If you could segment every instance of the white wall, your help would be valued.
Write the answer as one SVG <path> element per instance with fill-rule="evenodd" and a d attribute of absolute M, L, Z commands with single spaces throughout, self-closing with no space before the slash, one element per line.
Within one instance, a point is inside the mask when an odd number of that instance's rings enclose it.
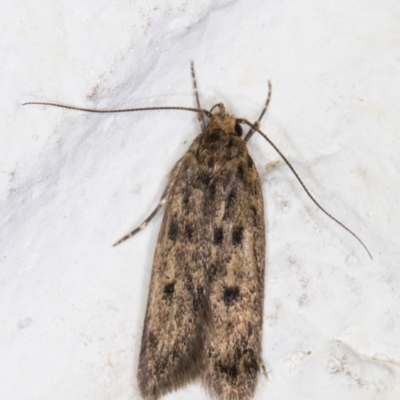
<path fill-rule="evenodd" d="M 111 244 L 142 221 L 156 205 L 165 186 L 169 170 L 184 153 L 199 131 L 196 115 L 182 112 L 158 112 L 104 115 L 35 106 L 20 106 L 25 101 L 52 101 L 88 107 L 118 108 L 151 105 L 195 105 L 188 61 L 194 58 L 203 107 L 222 101 L 233 114 L 255 121 L 266 98 L 268 78 L 273 82 L 273 98 L 262 128 L 289 158 L 319 202 L 365 241 L 375 259 L 371 260 L 358 242 L 315 207 L 283 162 L 263 139 L 255 135 L 248 145 L 262 179 L 266 206 L 267 240 L 266 288 L 263 354 L 271 380 L 260 379 L 256 399 L 335 400 L 339 399 L 392 400 L 400 397 L 400 319 L 399 184 L 400 2 L 391 0 L 315 1 L 310 0 L 164 1 L 3 1 L 0 7 L 0 197 L 0 367 L 2 400 L 28 400 L 139 399 L 135 376 L 153 254 L 161 219 L 161 214 L 142 232 L 116 249 Z M 205 394 L 199 384 L 193 384 L 164 399 L 205 399 Z"/>

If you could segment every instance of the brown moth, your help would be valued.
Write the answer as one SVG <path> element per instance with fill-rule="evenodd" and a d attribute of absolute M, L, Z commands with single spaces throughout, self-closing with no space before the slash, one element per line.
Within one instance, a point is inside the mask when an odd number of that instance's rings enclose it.
<path fill-rule="evenodd" d="M 226 112 L 222 103 L 214 107 L 218 112 L 208 114 L 210 120 L 207 126 L 201 114 L 199 119 L 202 130 L 183 157 L 176 164 L 169 176 L 169 182 L 159 206 L 165 204 L 166 208 L 158 239 L 153 266 L 139 359 L 138 378 L 140 392 L 145 399 L 154 399 L 199 377 L 212 399 L 244 400 L 253 398 L 259 372 L 262 365 L 261 352 L 264 291 L 265 235 L 263 197 L 259 175 L 242 137 L 242 129 L 236 118 Z M 200 108 L 192 63 L 192 73 L 198 107 Z M 134 231 L 116 243 L 116 245 L 136 232 Z M 146 226 L 149 219 L 141 226 Z"/>
<path fill-rule="evenodd" d="M 307 189 L 297 173 L 282 153 L 258 127 L 267 108 L 271 94 L 271 84 L 265 106 L 257 122 L 253 124 L 244 119 L 239 119 L 227 113 L 223 104 L 217 104 L 209 111 L 201 109 L 192 62 L 192 74 L 198 108 L 178 107 L 153 107 L 117 110 L 97 110 L 47 103 L 30 102 L 24 104 L 42 104 L 93 112 L 124 112 L 165 109 L 197 111 L 202 132 L 196 138 L 185 155 L 177 163 L 170 174 L 167 187 L 158 206 L 140 226 L 114 244 L 119 244 L 145 227 L 163 205 L 166 207 L 154 258 L 137 373 L 140 392 L 144 399 L 154 400 L 198 378 L 212 398 L 220 400 L 250 400 L 254 395 L 260 368 L 267 375 L 262 359 L 262 336 L 265 254 L 266 243 L 262 188 L 257 170 L 247 148 L 247 142 L 257 130 L 274 148 L 287 164 L 311 199 L 322 211 L 354 236 L 370 254 L 363 242 L 351 231 L 321 207 Z M 247 124 L 251 128 L 243 140 L 241 124 Z M 210 118 L 207 126 L 204 117 Z"/>
<path fill-rule="evenodd" d="M 154 260 L 140 353 L 138 375 L 139 387 L 143 397 L 147 399 L 154 399 L 199 377 L 213 399 L 252 399 L 260 370 L 264 288 L 265 239 L 263 200 L 261 184 L 256 168 L 247 150 L 246 142 L 242 139 L 235 118 L 225 112 L 221 104 L 217 113 L 213 114 L 207 127 L 194 141 L 187 152 L 171 172 L 165 196 L 166 209 L 159 236 Z"/>

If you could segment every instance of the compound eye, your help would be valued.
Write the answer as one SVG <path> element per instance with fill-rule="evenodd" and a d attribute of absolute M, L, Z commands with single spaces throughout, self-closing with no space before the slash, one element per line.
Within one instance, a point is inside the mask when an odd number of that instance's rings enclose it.
<path fill-rule="evenodd" d="M 241 125 L 238 123 L 236 123 L 235 126 L 235 131 L 238 136 L 241 137 L 243 132 L 242 129 Z"/>

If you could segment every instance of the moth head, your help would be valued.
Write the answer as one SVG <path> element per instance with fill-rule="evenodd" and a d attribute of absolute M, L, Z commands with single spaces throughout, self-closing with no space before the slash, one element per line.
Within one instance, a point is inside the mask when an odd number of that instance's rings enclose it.
<path fill-rule="evenodd" d="M 233 135 L 241 137 L 243 132 L 240 124 L 238 123 L 236 118 L 232 115 L 226 112 L 225 107 L 222 103 L 218 103 L 212 107 L 210 111 L 211 115 L 209 124 L 208 128 L 212 130 L 217 129 L 223 130 L 223 131 Z M 213 112 L 216 108 L 219 111 Z"/>

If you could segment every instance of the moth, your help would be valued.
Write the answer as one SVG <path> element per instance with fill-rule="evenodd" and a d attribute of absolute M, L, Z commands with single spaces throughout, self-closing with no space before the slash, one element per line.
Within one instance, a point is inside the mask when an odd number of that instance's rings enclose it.
<path fill-rule="evenodd" d="M 267 375 L 262 359 L 262 337 L 265 254 L 266 244 L 262 187 L 256 167 L 247 149 L 247 142 L 256 130 L 268 141 L 286 162 L 309 196 L 320 209 L 352 234 L 369 251 L 356 235 L 321 207 L 308 190 L 287 159 L 259 128 L 261 120 L 267 109 L 271 96 L 271 83 L 263 111 L 255 124 L 229 114 L 222 103 L 218 103 L 209 111 L 201 109 L 194 71 L 193 62 L 191 68 L 197 107 L 153 107 L 119 110 L 95 110 L 48 103 L 25 103 L 30 104 L 44 104 L 92 112 L 123 112 L 156 109 L 177 109 L 193 111 L 198 114 L 201 131 L 185 154 L 176 164 L 169 176 L 167 187 L 158 206 L 140 226 L 114 244 L 119 244 L 145 227 L 164 204 L 165 212 L 156 247 L 144 324 L 137 376 L 140 392 L 144 399 L 154 400 L 198 378 L 213 400 L 250 400 L 254 395 L 260 370 Z M 244 137 L 241 124 L 249 125 L 249 131 Z"/>

